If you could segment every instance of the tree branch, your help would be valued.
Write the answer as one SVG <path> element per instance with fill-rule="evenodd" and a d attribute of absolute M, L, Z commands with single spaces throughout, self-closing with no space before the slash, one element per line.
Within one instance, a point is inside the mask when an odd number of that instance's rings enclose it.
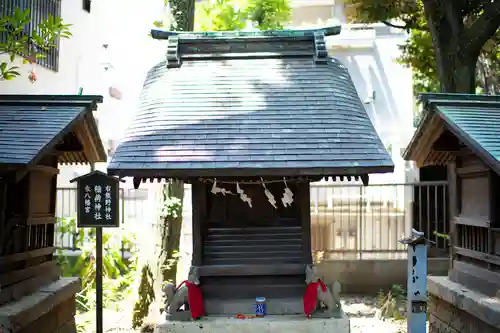
<path fill-rule="evenodd" d="M 463 49 L 468 57 L 476 57 L 479 53 L 484 45 L 496 32 L 500 25 L 500 1 L 493 1 L 484 6 L 484 11 L 470 26 L 465 29 L 463 38 L 461 40 L 464 42 Z"/>
<path fill-rule="evenodd" d="M 393 28 L 400 29 L 408 31 L 412 29 L 415 29 L 425 31 L 429 31 L 425 27 L 419 26 L 415 24 L 410 24 L 412 23 L 407 22 L 403 25 L 398 25 L 385 20 L 380 21 L 380 22 L 389 27 Z"/>
<path fill-rule="evenodd" d="M 483 9 L 484 6 L 488 5 L 491 1 L 492 0 L 461 0 L 462 4 L 460 5 L 462 12 L 463 16 L 466 16 L 472 13 L 476 12 L 476 13 Z"/>

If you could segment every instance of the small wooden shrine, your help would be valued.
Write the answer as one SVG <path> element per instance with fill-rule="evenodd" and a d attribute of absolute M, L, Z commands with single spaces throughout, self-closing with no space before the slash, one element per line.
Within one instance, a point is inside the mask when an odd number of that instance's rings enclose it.
<path fill-rule="evenodd" d="M 99 96 L 0 95 L 0 332 L 76 332 L 74 314 L 76 310 L 75 295 L 80 289 L 79 278 L 60 279 L 60 271 L 54 256 L 54 237 L 58 165 L 68 165 L 106 161 L 106 156 L 92 112 L 103 99 Z"/>
<path fill-rule="evenodd" d="M 499 332 L 500 326 L 493 330 L 490 315 L 485 315 L 489 310 L 477 310 L 486 304 L 476 304 L 468 299 L 471 294 L 467 290 L 482 293 L 484 298 L 500 296 L 500 208 L 498 204 L 500 197 L 500 98 L 495 96 L 486 96 L 455 94 L 421 94 L 425 111 L 413 138 L 404 154 L 404 159 L 416 161 L 418 166 L 439 165 L 447 166 L 449 193 L 449 208 L 451 223 L 449 238 L 451 246 L 451 264 L 448 278 L 429 277 L 429 290 L 435 302 L 444 306 L 435 306 L 431 321 L 432 325 L 448 326 L 460 332 Z M 439 319 L 449 315 L 441 311 L 450 311 L 466 326 L 455 327 L 456 323 L 441 323 Z M 463 298 L 467 298 L 470 306 L 465 308 Z M 470 319 L 482 313 L 486 318 Z M 499 320 L 494 320 L 496 326 Z M 498 301 L 496 307 L 500 309 Z M 456 290 L 461 290 L 455 295 Z"/>
<path fill-rule="evenodd" d="M 184 33 L 153 31 L 154 39 L 167 39 L 166 59 L 152 68 L 146 79 L 138 113 L 108 167 L 108 173 L 122 177 L 133 177 L 137 185 L 148 179 L 177 178 L 192 185 L 193 256 L 192 265 L 198 268 L 206 313 L 210 315 L 250 313 L 256 297 L 266 297 L 270 314 L 288 314 L 303 313 L 302 297 L 305 289 L 305 265 L 312 263 L 310 227 L 310 200 L 309 183 L 327 177 L 346 177 L 360 179 L 366 184 L 370 173 L 393 172 L 393 163 L 378 136 L 360 100 L 346 68 L 337 60 L 328 56 L 324 36 L 339 34 L 340 27 L 317 30 L 252 32 Z"/>

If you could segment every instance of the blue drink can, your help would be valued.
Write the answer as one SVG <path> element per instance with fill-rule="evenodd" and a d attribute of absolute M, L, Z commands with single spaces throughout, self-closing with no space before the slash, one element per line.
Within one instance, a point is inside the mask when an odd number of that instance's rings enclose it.
<path fill-rule="evenodd" d="M 256 316 L 259 317 L 264 317 L 266 314 L 266 298 L 264 297 L 257 297 L 256 300 Z"/>

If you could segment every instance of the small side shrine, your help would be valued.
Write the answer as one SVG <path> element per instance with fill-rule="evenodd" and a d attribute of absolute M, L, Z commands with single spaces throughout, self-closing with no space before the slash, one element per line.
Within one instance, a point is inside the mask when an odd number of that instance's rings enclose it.
<path fill-rule="evenodd" d="M 58 165 L 67 165 L 106 162 L 106 156 L 92 112 L 102 100 L 101 96 L 0 95 L 0 333 L 32 333 L 76 332 L 74 317 L 76 309 L 75 294 L 80 291 L 80 278 L 60 278 L 60 271 L 54 256 L 54 236 Z"/>
<path fill-rule="evenodd" d="M 430 332 L 500 332 L 500 208 L 499 203 L 500 191 L 500 98 L 496 96 L 488 96 L 453 94 L 421 94 L 424 110 L 423 117 L 403 157 L 407 160 L 415 160 L 418 166 L 436 165 L 447 166 L 449 197 L 451 261 L 448 277 L 429 276 L 428 281 L 428 290 L 430 294 Z"/>
<path fill-rule="evenodd" d="M 312 265 L 310 207 L 310 183 L 326 177 L 344 177 L 362 180 L 367 185 L 369 174 L 393 172 L 393 163 L 376 132 L 360 100 L 347 70 L 337 59 L 328 57 L 324 36 L 339 34 L 340 26 L 318 30 L 191 33 L 152 31 L 153 37 L 164 42 L 167 48 L 165 59 L 152 68 L 146 78 L 138 112 L 108 167 L 108 174 L 133 178 L 136 186 L 147 180 L 176 178 L 192 185 L 193 266 L 187 283 L 200 284 L 206 315 L 230 315 L 255 313 L 256 297 L 267 304 L 267 314 L 304 314 L 303 299 L 307 282 L 316 283 L 317 279 Z M 335 307 L 331 295 L 327 303 Z M 338 287 L 329 286 L 334 294 Z"/>

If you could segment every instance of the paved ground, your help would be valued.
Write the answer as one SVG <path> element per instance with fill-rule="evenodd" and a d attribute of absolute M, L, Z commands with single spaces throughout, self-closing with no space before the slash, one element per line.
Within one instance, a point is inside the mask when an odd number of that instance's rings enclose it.
<path fill-rule="evenodd" d="M 344 310 L 351 319 L 351 333 L 371 333 L 375 332 L 394 333 L 406 333 L 405 323 L 388 321 L 383 321 L 376 318 L 377 312 L 376 301 L 374 297 L 358 296 L 343 296 Z M 131 329 L 131 319 L 132 309 L 130 304 L 125 303 L 121 305 L 121 310 L 106 309 L 104 312 L 104 331 L 108 333 L 137 333 L 141 331 Z M 77 322 L 88 321 L 93 322 L 94 316 L 93 312 L 77 318 Z M 93 330 L 84 332 L 87 333 L 95 332 L 94 328 Z"/>

